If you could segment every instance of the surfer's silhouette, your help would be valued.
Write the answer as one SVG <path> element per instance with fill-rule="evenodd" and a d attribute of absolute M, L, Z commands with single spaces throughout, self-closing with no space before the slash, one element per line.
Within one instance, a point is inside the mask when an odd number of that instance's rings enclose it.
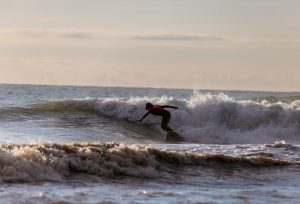
<path fill-rule="evenodd" d="M 174 106 L 164 105 L 160 106 L 158 105 L 154 105 L 151 103 L 146 103 L 145 108 L 148 112 L 139 120 L 138 121 L 138 122 L 142 122 L 143 118 L 144 119 L 150 114 L 157 116 L 161 116 L 162 117 L 161 126 L 162 129 L 168 132 L 173 132 L 173 131 L 169 126 L 168 128 L 168 124 L 169 122 L 171 117 L 171 113 L 167 110 L 165 110 L 165 108 L 169 108 L 178 109 L 178 107 Z"/>

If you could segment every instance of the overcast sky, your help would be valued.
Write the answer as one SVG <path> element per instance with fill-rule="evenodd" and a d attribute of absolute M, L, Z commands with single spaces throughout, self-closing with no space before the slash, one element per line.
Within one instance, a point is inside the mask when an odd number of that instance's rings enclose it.
<path fill-rule="evenodd" d="M 300 91 L 300 0 L 294 0 L 117 0 L 0 0 L 0 83 L 53 84 L 150 87 L 257 90 L 288 91 Z"/>

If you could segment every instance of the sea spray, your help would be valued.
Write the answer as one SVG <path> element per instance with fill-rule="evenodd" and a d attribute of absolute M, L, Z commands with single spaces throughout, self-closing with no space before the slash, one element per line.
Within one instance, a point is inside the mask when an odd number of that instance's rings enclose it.
<path fill-rule="evenodd" d="M 175 130 L 183 135 L 187 141 L 201 143 L 235 144 L 256 143 L 269 143 L 274 141 L 283 139 L 292 142 L 300 142 L 300 104 L 298 100 L 287 103 L 281 102 L 271 103 L 267 101 L 247 100 L 238 100 L 230 97 L 222 93 L 218 94 L 196 92 L 188 99 L 179 99 L 172 97 L 137 97 L 123 98 L 81 99 L 54 101 L 34 105 L 33 107 L 50 111 L 84 111 L 130 121 L 134 121 L 138 119 L 145 113 L 144 104 L 149 101 L 155 104 L 166 104 L 179 106 L 179 110 L 170 110 L 172 114 L 170 125 Z M 156 124 L 156 128 L 160 130 L 159 126 L 160 120 L 158 117 L 149 117 L 143 122 L 151 124 Z"/>

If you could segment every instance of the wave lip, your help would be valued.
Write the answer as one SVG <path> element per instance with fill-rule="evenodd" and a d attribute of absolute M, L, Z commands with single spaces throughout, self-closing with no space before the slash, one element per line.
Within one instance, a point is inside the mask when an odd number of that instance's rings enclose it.
<path fill-rule="evenodd" d="M 231 156 L 222 154 L 201 153 L 197 153 L 185 151 L 174 151 L 164 150 L 148 146 L 127 145 L 112 143 L 76 143 L 72 144 L 51 144 L 1 145 L 0 150 L 0 178 L 2 182 L 23 182 L 46 181 L 60 181 L 78 173 L 108 178 L 117 178 L 121 176 L 140 178 L 152 178 L 169 177 L 171 170 L 176 175 L 176 167 L 185 168 L 193 166 L 193 168 L 224 168 L 229 165 L 233 165 L 239 168 L 268 167 L 294 165 L 298 165 L 300 161 L 294 161 L 276 158 L 272 155 L 266 155 L 262 154 L 252 155 Z"/>

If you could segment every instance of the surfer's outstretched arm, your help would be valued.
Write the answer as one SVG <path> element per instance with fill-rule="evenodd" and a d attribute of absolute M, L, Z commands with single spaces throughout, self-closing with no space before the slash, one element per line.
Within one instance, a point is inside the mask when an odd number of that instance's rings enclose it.
<path fill-rule="evenodd" d="M 178 109 L 178 107 L 176 106 L 163 105 L 159 107 L 164 108 L 169 108 Z"/>
<path fill-rule="evenodd" d="M 148 116 L 150 112 L 149 111 L 139 120 L 138 121 L 138 122 L 142 122 L 142 120 Z"/>

